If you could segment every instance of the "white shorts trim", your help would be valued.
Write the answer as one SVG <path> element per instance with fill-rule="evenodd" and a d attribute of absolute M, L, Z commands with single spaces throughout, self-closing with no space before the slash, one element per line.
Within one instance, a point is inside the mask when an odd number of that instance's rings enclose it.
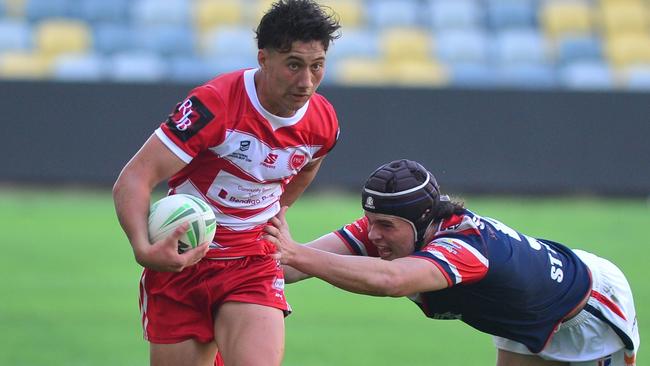
<path fill-rule="evenodd" d="M 568 362 L 579 366 L 598 365 L 598 360 L 611 359 L 610 365 L 631 365 L 625 363 L 626 355 L 628 361 L 633 358 L 634 350 L 625 350 L 623 341 L 609 325 L 586 310 L 582 310 L 575 317 L 560 325 L 545 348 L 537 355 L 544 359 Z M 603 309 L 603 314 L 623 331 L 633 342 L 636 350 L 639 344 L 638 328 L 631 290 L 622 272 L 611 262 L 590 253 L 579 250 L 573 250 L 590 269 L 592 276 L 592 290 L 606 296 L 619 307 L 625 316 L 626 321 L 612 313 L 607 307 L 592 296 L 588 301 L 589 305 L 599 310 Z M 533 355 L 528 348 L 522 344 L 505 338 L 493 336 L 493 342 L 497 348 L 516 353 Z"/>

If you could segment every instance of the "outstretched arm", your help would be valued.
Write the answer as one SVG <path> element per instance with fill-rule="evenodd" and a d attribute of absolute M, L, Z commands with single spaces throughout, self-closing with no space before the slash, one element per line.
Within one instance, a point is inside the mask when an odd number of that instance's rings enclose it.
<path fill-rule="evenodd" d="M 297 244 L 291 237 L 285 217 L 286 208 L 283 208 L 276 218 L 271 220 L 272 225 L 267 228 L 268 238 L 276 245 L 281 263 L 288 265 L 305 274 L 317 277 L 347 291 L 370 295 L 399 297 L 421 292 L 438 290 L 447 287 L 447 281 L 438 268 L 424 259 L 408 257 L 388 261 L 377 258 L 337 254 L 315 248 L 314 244 L 310 246 Z"/>
<path fill-rule="evenodd" d="M 333 233 L 329 233 L 317 239 L 303 245 L 306 246 L 328 252 L 347 255 L 353 254 L 351 251 L 337 235 Z M 285 279 L 285 283 L 294 283 L 311 277 L 312 276 L 286 264 L 284 264 L 283 267 Z"/>

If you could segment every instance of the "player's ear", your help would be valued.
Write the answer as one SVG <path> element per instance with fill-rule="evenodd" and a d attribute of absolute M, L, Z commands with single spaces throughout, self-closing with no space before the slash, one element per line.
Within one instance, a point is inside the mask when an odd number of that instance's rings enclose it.
<path fill-rule="evenodd" d="M 264 49 L 260 49 L 259 48 L 257 57 L 258 63 L 261 69 L 264 70 L 266 69 L 267 55 L 265 50 Z"/>

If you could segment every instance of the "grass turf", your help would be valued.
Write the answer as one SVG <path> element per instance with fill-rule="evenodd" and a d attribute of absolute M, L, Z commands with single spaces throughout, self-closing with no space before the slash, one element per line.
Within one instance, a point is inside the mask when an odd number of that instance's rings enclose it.
<path fill-rule="evenodd" d="M 0 189 L 0 221 L 2 225 L 4 254 L 0 256 L 3 278 L 0 282 L 0 365 L 94 365 L 147 365 L 148 348 L 141 335 L 137 302 L 139 269 L 115 217 L 109 192 L 64 190 L 50 192 L 29 190 Z M 425 318 L 413 303 L 405 299 L 375 298 L 346 293 L 318 280 L 313 279 L 288 286 L 287 295 L 295 312 L 286 321 L 287 337 L 284 365 L 306 366 L 327 365 L 423 365 L 444 364 L 467 365 L 493 365 L 495 354 L 490 338 L 457 321 L 436 321 Z M 483 215 L 494 217 L 527 234 L 556 240 L 575 248 L 588 250 L 612 260 L 626 273 L 634 291 L 642 338 L 650 328 L 645 320 L 650 314 L 650 288 L 645 281 L 650 250 L 650 208 L 646 201 L 578 198 L 534 198 L 472 197 L 467 199 L 468 207 Z M 357 218 L 360 212 L 356 196 L 306 196 L 289 212 L 289 220 L 296 240 L 307 241 Z M 645 357 L 642 347 L 638 364 L 643 364 Z"/>

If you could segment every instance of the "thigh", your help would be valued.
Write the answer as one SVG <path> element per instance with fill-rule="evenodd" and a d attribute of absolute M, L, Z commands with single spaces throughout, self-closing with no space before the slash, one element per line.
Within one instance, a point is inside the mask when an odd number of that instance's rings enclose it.
<path fill-rule="evenodd" d="M 215 342 L 202 343 L 192 339 L 181 342 L 172 344 L 162 344 L 150 343 L 150 366 L 213 366 L 215 363 L 215 359 L 217 352 L 217 347 Z"/>
<path fill-rule="evenodd" d="M 226 302 L 219 308 L 216 318 L 214 331 L 217 343 L 225 364 L 229 366 L 251 365 L 262 366 L 280 366 L 284 352 L 284 315 L 281 309 L 256 304 L 236 302 Z"/>
<path fill-rule="evenodd" d="M 497 366 L 567 366 L 570 364 L 556 361 L 551 361 L 545 360 L 537 356 L 533 355 L 528 355 L 520 354 L 500 349 L 498 349 L 497 358 Z"/>

